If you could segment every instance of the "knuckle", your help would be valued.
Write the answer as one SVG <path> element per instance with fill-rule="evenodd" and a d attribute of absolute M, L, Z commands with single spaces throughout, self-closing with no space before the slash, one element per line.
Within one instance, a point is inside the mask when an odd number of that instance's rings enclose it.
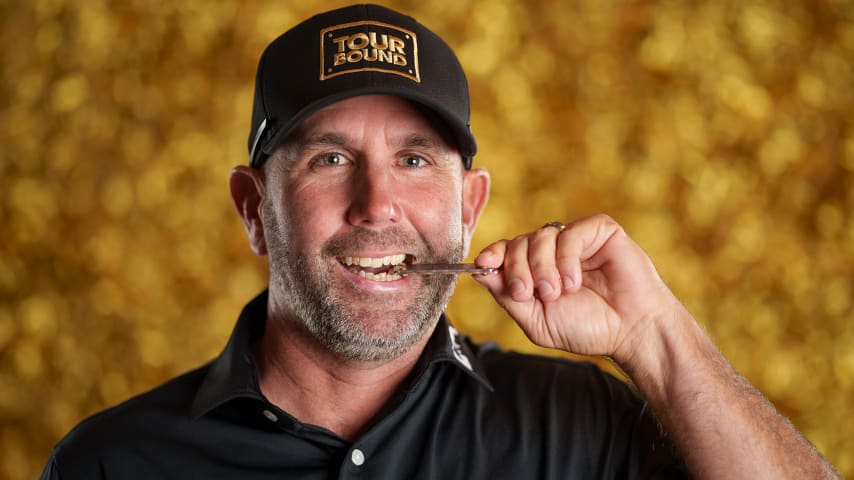
<path fill-rule="evenodd" d="M 528 241 L 527 236 L 523 235 L 519 235 L 511 239 L 508 243 L 508 249 L 514 251 L 526 250 Z"/>
<path fill-rule="evenodd" d="M 534 232 L 534 240 L 539 242 L 543 241 L 547 241 L 554 238 L 556 234 L 560 233 L 558 229 L 551 227 L 541 228 Z"/>
<path fill-rule="evenodd" d="M 484 251 L 491 250 L 493 251 L 498 250 L 504 250 L 506 249 L 508 244 L 508 240 L 504 239 L 501 239 L 491 244 L 484 249 Z"/>
<path fill-rule="evenodd" d="M 574 260 L 575 256 L 571 253 L 566 251 L 559 251 L 556 255 L 556 263 L 559 265 L 566 265 L 570 263 Z"/>
<path fill-rule="evenodd" d="M 604 213 L 599 213 L 594 218 L 601 224 L 608 227 L 613 227 L 621 229 L 622 228 L 619 224 L 614 218 L 609 215 Z"/>
<path fill-rule="evenodd" d="M 595 214 L 593 218 L 601 222 L 607 223 L 608 222 L 614 222 L 613 218 L 609 215 L 604 213 Z"/>
<path fill-rule="evenodd" d="M 540 272 L 549 271 L 547 270 L 554 267 L 554 263 L 542 258 L 532 258 L 529 263 L 531 270 L 535 272 Z"/>

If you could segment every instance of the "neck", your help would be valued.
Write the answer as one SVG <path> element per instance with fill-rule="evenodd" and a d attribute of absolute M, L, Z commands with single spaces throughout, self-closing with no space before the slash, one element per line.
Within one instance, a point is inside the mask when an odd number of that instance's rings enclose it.
<path fill-rule="evenodd" d="M 427 335 L 400 357 L 386 361 L 369 362 L 345 358 L 325 348 L 296 320 L 274 316 L 270 310 L 264 335 L 253 348 L 259 376 L 260 388 L 266 398 L 304 423 L 320 426 L 335 433 L 345 440 L 354 441 L 367 429 L 380 412 L 400 390 L 402 384 L 410 374 L 431 335 Z"/>

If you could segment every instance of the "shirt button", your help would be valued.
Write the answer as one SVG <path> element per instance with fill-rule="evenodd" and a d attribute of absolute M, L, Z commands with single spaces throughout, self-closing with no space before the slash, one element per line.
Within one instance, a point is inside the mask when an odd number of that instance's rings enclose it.
<path fill-rule="evenodd" d="M 351 460 L 354 465 L 359 466 L 363 465 L 365 461 L 365 456 L 363 452 L 359 449 L 354 449 L 351 454 Z"/>
<path fill-rule="evenodd" d="M 277 422 L 278 418 L 276 414 L 275 414 L 271 411 L 267 409 L 264 409 L 262 413 L 269 421 L 273 422 Z"/>

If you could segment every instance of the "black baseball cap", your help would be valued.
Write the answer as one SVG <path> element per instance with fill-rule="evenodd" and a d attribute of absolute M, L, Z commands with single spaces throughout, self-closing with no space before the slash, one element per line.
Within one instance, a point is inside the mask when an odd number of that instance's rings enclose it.
<path fill-rule="evenodd" d="M 467 80 L 460 64 L 452 50 L 442 39 L 410 17 L 378 5 L 354 5 L 319 14 L 295 26 L 273 41 L 264 51 L 258 65 L 249 143 L 250 165 L 257 168 L 309 116 L 323 107 L 351 97 L 373 94 L 395 95 L 427 107 L 444 123 L 459 148 L 465 168 L 469 168 L 477 147 L 470 126 L 470 104 Z"/>

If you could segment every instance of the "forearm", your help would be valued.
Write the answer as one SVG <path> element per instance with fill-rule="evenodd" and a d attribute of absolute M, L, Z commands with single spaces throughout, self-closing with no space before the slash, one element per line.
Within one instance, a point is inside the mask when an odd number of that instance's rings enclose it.
<path fill-rule="evenodd" d="M 698 478 L 799 478 L 839 478 L 833 468 L 767 400 L 730 366 L 690 314 L 680 307 L 675 314 L 657 320 L 659 328 L 649 330 L 630 358 L 617 359 L 656 413 L 663 427 L 682 455 L 690 471 Z"/>

